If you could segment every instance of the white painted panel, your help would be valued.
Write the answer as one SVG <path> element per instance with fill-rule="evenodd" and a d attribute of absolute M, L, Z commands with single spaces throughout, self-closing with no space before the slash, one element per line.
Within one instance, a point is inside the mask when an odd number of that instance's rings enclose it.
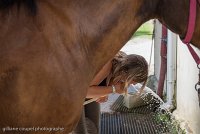
<path fill-rule="evenodd" d="M 175 113 L 179 116 L 178 117 L 185 120 L 186 124 L 186 126 L 190 127 L 193 132 L 193 134 L 200 134 L 200 110 L 198 102 L 198 98 L 196 90 L 194 88 L 195 85 L 198 80 L 198 70 L 196 66 L 196 64 L 188 50 L 186 46 L 179 40 L 178 42 L 177 51 L 177 109 Z M 200 56 L 200 51 L 196 49 L 198 53 Z"/>

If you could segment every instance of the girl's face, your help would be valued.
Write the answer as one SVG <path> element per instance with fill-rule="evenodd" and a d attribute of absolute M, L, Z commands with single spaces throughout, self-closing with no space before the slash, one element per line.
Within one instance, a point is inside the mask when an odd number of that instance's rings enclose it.
<path fill-rule="evenodd" d="M 138 83 L 134 81 L 133 81 L 132 81 L 128 84 L 133 84 L 134 85 Z"/>
<path fill-rule="evenodd" d="M 134 85 L 138 83 L 134 81 L 131 81 L 129 84 L 129 85 L 132 84 Z M 120 80 L 120 82 L 125 83 L 125 80 Z"/>

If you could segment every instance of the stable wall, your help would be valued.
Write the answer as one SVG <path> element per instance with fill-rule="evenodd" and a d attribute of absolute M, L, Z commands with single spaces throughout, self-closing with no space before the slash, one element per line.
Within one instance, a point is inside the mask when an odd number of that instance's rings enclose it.
<path fill-rule="evenodd" d="M 196 64 L 188 50 L 186 46 L 180 40 L 178 36 L 177 37 L 178 41 L 177 42 L 177 63 L 176 61 L 177 68 L 176 77 L 177 75 L 176 81 L 175 98 L 176 104 L 175 102 L 176 108 L 173 114 L 181 123 L 181 126 L 186 129 L 187 133 L 190 134 L 200 134 L 200 110 L 197 93 L 195 89 L 195 84 L 197 83 L 199 70 L 197 68 Z M 160 65 L 160 51 L 161 33 L 162 35 L 161 29 L 161 25 L 157 20 L 156 24 L 155 33 L 155 50 L 154 54 L 155 64 L 155 75 L 158 79 L 159 77 Z M 196 49 L 195 49 L 198 53 L 199 57 L 200 55 L 200 51 Z"/>
<path fill-rule="evenodd" d="M 188 133 L 199 134 L 200 134 L 200 110 L 197 93 L 195 89 L 195 84 L 197 83 L 199 70 L 198 71 L 197 66 L 185 44 L 183 44 L 178 38 L 177 55 L 177 86 L 176 95 L 177 107 L 174 113 L 174 115 L 178 118 L 183 121 L 182 125 L 188 130 Z M 195 49 L 198 53 L 200 56 L 200 51 L 196 49 Z"/>

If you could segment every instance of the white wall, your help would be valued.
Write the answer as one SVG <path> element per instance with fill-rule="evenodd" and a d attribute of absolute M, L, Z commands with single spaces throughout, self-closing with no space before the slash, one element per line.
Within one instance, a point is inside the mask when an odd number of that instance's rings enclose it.
<path fill-rule="evenodd" d="M 178 36 L 177 35 L 178 40 L 177 47 L 177 72 L 176 77 L 177 75 L 176 87 L 175 91 L 176 97 L 176 109 L 173 113 L 178 120 L 181 121 L 181 126 L 187 130 L 187 133 L 192 134 L 200 134 L 200 108 L 199 106 L 197 93 L 194 87 L 198 80 L 198 74 L 199 72 L 197 68 L 196 64 L 188 50 L 186 46 L 180 41 Z M 160 64 L 160 50 L 161 30 L 161 26 L 158 21 L 157 21 L 155 33 L 156 33 L 155 42 L 155 50 L 154 54 L 155 60 L 155 74 L 157 78 L 159 78 Z M 200 51 L 196 49 L 199 55 L 200 57 Z"/>
<path fill-rule="evenodd" d="M 177 106 L 176 112 L 175 110 L 174 115 L 176 115 L 176 117 L 184 120 L 183 124 L 184 124 L 186 128 L 188 126 L 191 130 L 191 132 L 190 132 L 189 128 L 188 131 L 189 132 L 195 134 L 200 134 L 200 108 L 198 102 L 198 98 L 197 93 L 194 87 L 198 80 L 198 74 L 199 72 L 197 68 L 196 64 L 191 55 L 185 44 L 184 44 L 179 40 L 178 39 L 177 54 L 177 90 L 176 94 Z M 200 51 L 196 49 L 198 53 L 200 56 Z"/>

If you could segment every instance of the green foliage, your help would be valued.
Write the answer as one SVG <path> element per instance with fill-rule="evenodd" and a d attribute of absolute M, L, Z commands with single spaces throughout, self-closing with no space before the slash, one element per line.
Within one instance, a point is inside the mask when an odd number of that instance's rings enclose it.
<path fill-rule="evenodd" d="M 172 119 L 171 113 L 164 113 L 166 114 L 157 113 L 155 117 L 155 121 L 156 119 L 157 123 L 164 124 L 167 128 L 167 132 L 168 130 L 170 134 L 186 134 L 186 131 L 182 129 L 181 130 L 180 123 L 178 121 L 173 118 Z"/>
<path fill-rule="evenodd" d="M 153 30 L 154 26 L 152 21 L 150 21 L 145 23 L 141 26 L 140 27 L 135 33 L 132 37 L 133 39 L 133 37 L 136 38 L 134 37 L 147 38 L 152 38 Z"/>

